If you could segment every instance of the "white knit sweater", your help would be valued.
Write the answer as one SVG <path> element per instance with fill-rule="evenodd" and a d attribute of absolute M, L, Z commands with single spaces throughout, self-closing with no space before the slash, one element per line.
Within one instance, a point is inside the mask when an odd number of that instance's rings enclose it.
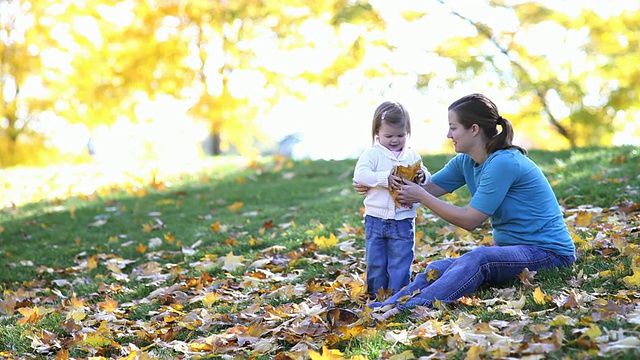
<path fill-rule="evenodd" d="M 416 218 L 416 209 L 420 203 L 413 204 L 410 208 L 400 207 L 396 207 L 394 200 L 388 190 L 388 178 L 392 170 L 395 165 L 401 165 L 406 166 L 414 164 L 416 161 L 421 160 L 421 156 L 414 150 L 406 146 L 404 150 L 397 157 L 389 150 L 376 141 L 372 147 L 364 151 L 360 156 L 356 164 L 353 180 L 358 183 L 367 185 L 371 187 L 364 200 L 365 210 L 365 214 L 384 219 L 395 219 Z M 425 166 L 421 165 L 425 175 L 424 186 L 430 179 L 430 174 Z"/>

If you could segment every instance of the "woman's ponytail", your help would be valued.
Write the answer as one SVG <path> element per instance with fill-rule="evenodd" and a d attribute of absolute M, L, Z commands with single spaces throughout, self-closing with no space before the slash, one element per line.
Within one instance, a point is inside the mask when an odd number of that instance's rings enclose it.
<path fill-rule="evenodd" d="M 501 129 L 502 130 L 498 132 L 495 128 L 495 135 L 489 139 L 486 145 L 486 149 L 488 153 L 492 153 L 498 150 L 505 149 L 513 148 L 517 149 L 522 153 L 526 155 L 527 154 L 527 150 L 523 148 L 512 143 L 514 135 L 514 131 L 511 122 L 502 116 L 498 116 L 495 122 L 496 125 L 500 125 Z"/>

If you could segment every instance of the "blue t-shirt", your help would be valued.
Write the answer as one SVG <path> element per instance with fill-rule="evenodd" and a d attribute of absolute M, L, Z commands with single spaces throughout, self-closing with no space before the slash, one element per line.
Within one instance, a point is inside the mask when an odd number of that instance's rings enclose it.
<path fill-rule="evenodd" d="M 496 151 L 490 155 L 483 164 L 479 165 L 467 154 L 458 154 L 447 163 L 442 169 L 432 176 L 432 181 L 450 193 L 466 184 L 472 196 L 470 206 L 490 216 L 494 240 L 497 245 L 532 245 L 562 255 L 570 256 L 575 254 L 575 248 L 556 197 L 547 179 L 537 165 L 526 156 L 516 149 Z"/>

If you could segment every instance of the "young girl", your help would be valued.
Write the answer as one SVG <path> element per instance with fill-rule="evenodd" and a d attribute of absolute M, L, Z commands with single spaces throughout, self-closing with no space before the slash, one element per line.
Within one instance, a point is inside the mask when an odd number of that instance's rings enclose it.
<path fill-rule="evenodd" d="M 353 182 L 371 187 L 364 201 L 365 210 L 366 266 L 367 289 L 370 295 L 375 298 L 381 290 L 383 291 L 378 298 L 383 298 L 383 294 L 394 293 L 409 283 L 411 275 L 411 267 L 414 257 L 414 236 L 416 209 L 419 204 L 406 203 L 398 205 L 389 190 L 398 189 L 402 182 L 400 178 L 393 175 L 394 165 L 410 166 L 420 161 L 420 166 L 416 178 L 420 184 L 425 185 L 431 175 L 421 163 L 422 157 L 406 143 L 411 131 L 409 114 L 403 106 L 396 102 L 384 102 L 375 109 L 372 125 L 372 134 L 373 146 L 362 153 L 357 162 L 354 172 Z"/>
<path fill-rule="evenodd" d="M 420 305 L 431 306 L 436 300 L 449 303 L 473 292 L 484 283 L 496 284 L 515 279 L 526 268 L 532 271 L 570 266 L 575 260 L 575 248 L 556 197 L 549 183 L 537 165 L 526 156 L 527 150 L 512 144 L 513 130 L 511 123 L 499 114 L 497 106 L 483 94 L 470 94 L 455 101 L 449 107 L 448 115 L 449 129 L 447 137 L 451 139 L 457 155 L 432 177 L 431 181 L 424 187 L 409 183 L 402 184 L 397 198 L 405 202 L 419 202 L 441 218 L 452 224 L 471 231 L 490 219 L 495 246 L 480 246 L 456 258 L 447 258 L 433 262 L 406 287 L 384 302 L 371 302 L 370 307 L 395 305 L 390 311 Z M 469 188 L 471 195 L 470 203 L 460 208 L 437 198 L 465 185 Z M 367 192 L 368 186 L 355 184 L 356 190 L 361 193 Z M 425 276 L 430 272 L 438 276 Z"/>

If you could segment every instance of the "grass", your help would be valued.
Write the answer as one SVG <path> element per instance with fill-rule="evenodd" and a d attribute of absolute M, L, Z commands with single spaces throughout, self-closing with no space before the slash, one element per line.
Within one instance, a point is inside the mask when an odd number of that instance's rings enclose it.
<path fill-rule="evenodd" d="M 0 291 L 0 356 L 41 358 L 88 357 L 118 358 L 133 354 L 162 358 L 210 356 L 267 359 L 275 356 L 306 357 L 309 351 L 323 352 L 322 347 L 340 350 L 343 357 L 388 358 L 406 351 L 417 357 L 438 354 L 460 359 L 474 353 L 480 358 L 539 355 L 549 358 L 637 358 L 639 316 L 638 286 L 623 280 L 640 270 L 639 251 L 640 151 L 636 146 L 552 151 L 530 151 L 530 157 L 540 165 L 554 187 L 581 256 L 572 269 L 542 271 L 536 274 L 531 288 L 515 280 L 501 288 L 483 287 L 465 301 L 432 310 L 419 308 L 382 323 L 366 322 L 328 331 L 320 313 L 302 309 L 306 306 L 362 308 L 363 249 L 361 197 L 350 188 L 354 160 L 328 161 L 296 161 L 272 157 L 249 163 L 228 160 L 209 162 L 183 173 L 140 172 L 116 183 L 105 183 L 105 174 L 70 168 L 42 170 L 4 170 L 0 186 L 7 195 L 0 203 L 7 205 L 0 213 Z M 419 237 L 415 270 L 436 258 L 465 251 L 484 237 L 487 227 L 468 233 L 454 229 L 423 209 L 418 220 Z M 452 155 L 424 155 L 424 161 L 432 172 L 442 167 Z M 459 205 L 468 202 L 469 193 L 464 189 L 446 199 Z M 333 236 L 339 240 L 338 246 L 321 246 Z M 534 297 L 535 287 L 545 295 L 543 302 Z"/>

